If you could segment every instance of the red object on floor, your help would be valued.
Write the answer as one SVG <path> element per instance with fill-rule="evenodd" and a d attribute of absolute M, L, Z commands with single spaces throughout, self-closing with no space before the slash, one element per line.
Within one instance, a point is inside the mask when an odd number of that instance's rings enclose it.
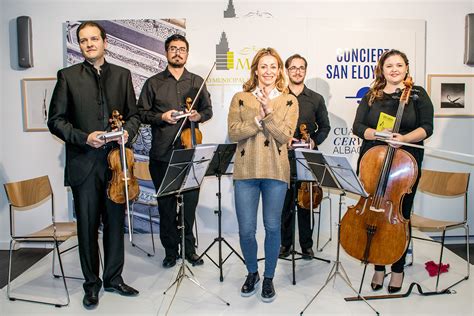
<path fill-rule="evenodd" d="M 425 268 L 428 272 L 431 277 L 435 276 L 439 273 L 438 272 L 439 265 L 437 264 L 433 261 L 429 261 L 425 263 Z M 446 272 L 448 272 L 450 265 L 448 264 L 441 264 L 440 274 Z"/>

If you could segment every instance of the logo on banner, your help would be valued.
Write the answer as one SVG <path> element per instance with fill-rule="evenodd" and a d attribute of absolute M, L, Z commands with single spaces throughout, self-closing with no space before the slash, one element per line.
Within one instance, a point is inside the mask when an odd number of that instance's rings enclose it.
<path fill-rule="evenodd" d="M 222 31 L 221 37 L 219 42 L 216 46 L 216 70 L 243 70 L 247 71 L 250 70 L 250 65 L 251 61 L 249 58 L 250 53 L 258 51 L 255 47 L 245 47 L 240 50 L 237 54 L 229 49 L 229 42 L 226 33 Z"/>
<path fill-rule="evenodd" d="M 216 70 L 229 70 L 234 69 L 234 52 L 229 50 L 229 44 L 226 33 L 222 31 L 221 38 L 219 44 L 216 45 Z"/>
<path fill-rule="evenodd" d="M 208 80 L 207 85 L 241 85 L 247 81 L 248 79 L 252 55 L 259 49 L 254 46 L 250 47 L 244 47 L 237 51 L 231 50 L 227 35 L 223 30 L 218 44 L 216 44 L 216 70 L 221 70 L 218 77 L 211 76 Z"/>
<path fill-rule="evenodd" d="M 349 99 L 357 99 L 357 102 L 359 105 L 360 101 L 370 89 L 369 87 L 365 86 L 361 88 L 357 91 L 357 92 L 355 96 L 347 96 L 344 98 Z"/>

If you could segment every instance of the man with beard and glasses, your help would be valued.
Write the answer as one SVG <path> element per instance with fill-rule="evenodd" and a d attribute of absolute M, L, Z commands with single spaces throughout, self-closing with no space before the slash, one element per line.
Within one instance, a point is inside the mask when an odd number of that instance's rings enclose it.
<path fill-rule="evenodd" d="M 304 82 L 306 74 L 307 64 L 306 59 L 298 54 L 290 56 L 286 61 L 285 66 L 289 79 L 289 87 L 290 93 L 296 96 L 299 104 L 299 116 L 293 142 L 297 142 L 301 139 L 300 124 L 305 124 L 310 137 L 310 148 L 316 149 L 328 136 L 330 129 L 328 114 L 323 97 L 319 94 L 307 88 Z M 282 213 L 281 240 L 280 257 L 286 257 L 290 254 L 292 241 L 292 210 L 294 209 L 293 192 L 292 185 L 287 192 Z M 310 222 L 311 211 L 298 207 L 298 221 L 299 241 L 302 251 L 303 259 L 311 260 L 314 256 L 312 234 L 312 230 Z"/>
<path fill-rule="evenodd" d="M 165 47 L 168 65 L 165 70 L 149 78 L 144 85 L 138 103 L 138 108 L 142 123 L 151 125 L 152 131 L 152 146 L 149 154 L 150 158 L 149 168 L 156 191 L 158 190 L 164 178 L 173 150 L 183 148 L 179 136 L 173 144 L 183 120 L 176 117 L 177 112 L 185 110 L 186 98 L 190 97 L 194 101 L 197 93 L 204 80 L 199 76 L 188 71 L 185 67 L 189 51 L 189 43 L 183 35 L 175 34 L 166 39 Z M 158 199 L 158 204 L 160 219 L 160 238 L 165 251 L 165 257 L 162 263 L 163 267 L 168 268 L 173 267 L 176 263 L 180 241 L 178 228 L 177 205 L 176 196 L 170 195 Z M 195 220 L 195 212 L 199 197 L 199 189 L 187 191 L 183 194 L 185 227 L 185 252 L 184 256 L 192 265 L 200 265 L 204 262 L 195 252 L 195 239 L 192 228 Z M 204 85 L 188 119 L 196 123 L 208 121 L 212 116 L 212 107 L 209 93 Z"/>

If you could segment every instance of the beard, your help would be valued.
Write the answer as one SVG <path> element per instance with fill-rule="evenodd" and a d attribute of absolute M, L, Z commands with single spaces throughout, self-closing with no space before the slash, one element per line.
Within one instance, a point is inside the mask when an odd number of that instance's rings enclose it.
<path fill-rule="evenodd" d="M 177 58 L 182 60 L 177 60 L 176 56 L 171 59 L 168 60 L 168 65 L 173 68 L 183 68 L 185 64 L 184 60 L 180 57 Z"/>
<path fill-rule="evenodd" d="M 304 77 L 302 77 L 294 79 L 290 77 L 289 78 L 290 83 L 295 84 L 293 85 L 298 85 L 304 82 Z"/>

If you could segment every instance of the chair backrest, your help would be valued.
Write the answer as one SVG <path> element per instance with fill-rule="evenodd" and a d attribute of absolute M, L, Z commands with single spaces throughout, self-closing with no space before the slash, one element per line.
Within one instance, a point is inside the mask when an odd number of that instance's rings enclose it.
<path fill-rule="evenodd" d="M 44 200 L 53 194 L 50 182 L 48 176 L 44 176 L 36 178 L 16 182 L 6 183 L 4 185 L 5 191 L 10 204 L 19 210 L 26 207 L 34 205 Z"/>
<path fill-rule="evenodd" d="M 140 180 L 151 181 L 152 179 L 149 170 L 149 162 L 145 161 L 135 161 L 134 164 L 134 176 Z"/>
<path fill-rule="evenodd" d="M 470 173 L 447 172 L 424 169 L 422 169 L 420 181 L 418 186 L 418 190 L 424 192 L 442 196 L 447 196 L 452 197 L 467 194 L 469 182 Z"/>

